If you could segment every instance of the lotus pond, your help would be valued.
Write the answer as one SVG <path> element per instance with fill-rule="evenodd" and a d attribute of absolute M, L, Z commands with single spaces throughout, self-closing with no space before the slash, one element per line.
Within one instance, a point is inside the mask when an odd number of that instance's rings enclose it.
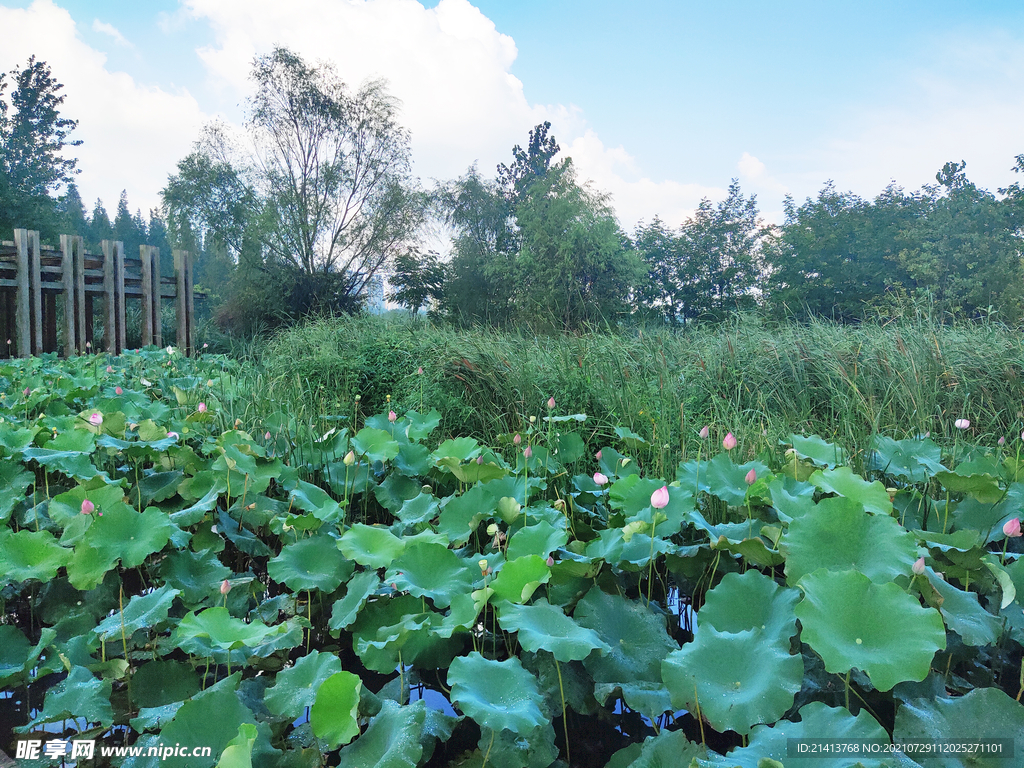
<path fill-rule="evenodd" d="M 875 437 L 863 477 L 852 472 L 844 447 L 804 434 L 754 457 L 722 447 L 728 425 L 713 426 L 700 454 L 670 470 L 644 460 L 651 446 L 627 428 L 594 456 L 585 446 L 586 418 L 540 402 L 519 433 L 495 436 L 494 445 L 436 432 L 440 417 L 427 406 L 402 412 L 326 414 L 313 426 L 282 412 L 257 424 L 235 418 L 239 394 L 234 362 L 152 349 L 113 358 L 15 360 L 0 364 L 0 734 L 10 755 L 18 738 L 95 738 L 106 744 L 211 746 L 210 759 L 167 757 L 159 765 L 540 768 L 551 766 L 766 768 L 770 767 L 1024 765 L 1024 564 L 1017 520 L 1024 510 L 1024 465 L 1019 440 L 986 448 L 964 438 L 944 447 L 925 437 Z M 1017 755 L 819 755 L 792 759 L 789 739 L 875 740 L 1004 739 Z M 153 757 L 124 757 L 113 764 L 156 765 Z"/>

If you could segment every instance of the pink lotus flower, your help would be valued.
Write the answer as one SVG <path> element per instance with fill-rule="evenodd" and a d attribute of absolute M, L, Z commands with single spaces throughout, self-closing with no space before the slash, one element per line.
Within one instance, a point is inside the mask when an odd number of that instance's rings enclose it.
<path fill-rule="evenodd" d="M 956 428 L 962 430 L 970 428 L 970 421 L 965 418 L 962 418 L 955 420 L 954 425 Z"/>
<path fill-rule="evenodd" d="M 699 434 L 700 438 L 705 439 L 709 437 L 709 426 L 705 425 L 700 431 Z"/>
<path fill-rule="evenodd" d="M 115 387 L 115 394 L 117 395 L 121 395 L 123 394 L 123 390 L 120 386 L 116 386 L 118 387 Z"/>
<path fill-rule="evenodd" d="M 745 480 L 748 485 L 751 485 L 755 483 L 757 479 L 757 474 L 755 469 L 751 468 L 745 477 Z"/>
<path fill-rule="evenodd" d="M 173 431 L 169 431 L 167 436 L 175 440 L 179 439 L 179 435 L 178 433 Z"/>
<path fill-rule="evenodd" d="M 205 342 L 203 344 L 203 349 L 207 349 L 209 346 L 209 344 Z"/>
<path fill-rule="evenodd" d="M 1005 437 L 1001 435 L 997 442 L 997 445 L 1001 447 L 1005 445 L 1006 441 Z"/>
<path fill-rule="evenodd" d="M 602 486 L 608 483 L 608 479 L 607 476 L 600 472 L 596 472 L 593 476 L 593 479 L 596 485 Z"/>
<path fill-rule="evenodd" d="M 113 373 L 113 369 L 112 366 L 108 365 L 106 368 L 106 372 L 109 373 Z"/>
<path fill-rule="evenodd" d="M 669 493 L 666 485 L 652 493 L 651 500 L 651 506 L 656 509 L 662 509 L 668 505 L 669 501 Z"/>
<path fill-rule="evenodd" d="M 596 460 L 601 461 L 602 456 L 602 452 L 600 449 L 595 455 Z"/>
<path fill-rule="evenodd" d="M 388 412 L 388 421 L 392 423 L 396 422 L 397 418 L 397 415 L 393 410 Z"/>
<path fill-rule="evenodd" d="M 94 503 L 87 499 L 84 499 L 81 505 L 81 514 L 90 514 L 94 512 L 95 508 Z"/>
<path fill-rule="evenodd" d="M 272 437 L 271 433 L 268 431 L 267 431 L 264 436 L 264 439 L 269 441 Z"/>
<path fill-rule="evenodd" d="M 417 370 L 417 375 L 422 375 L 424 371 L 423 370 L 422 366 L 419 366 Z"/>
<path fill-rule="evenodd" d="M 477 465 L 482 465 L 484 462 L 483 456 L 478 456 L 476 460 Z"/>
<path fill-rule="evenodd" d="M 30 394 L 30 390 L 27 386 L 23 391 L 23 396 L 27 398 Z"/>
<path fill-rule="evenodd" d="M 197 409 L 199 413 L 203 413 L 207 412 L 207 407 L 205 403 L 206 402 L 200 402 L 198 405 Z"/>
<path fill-rule="evenodd" d="M 521 435 L 517 433 L 514 437 L 513 439 L 513 443 L 517 446 L 521 444 L 522 440 Z"/>
<path fill-rule="evenodd" d="M 918 575 L 923 575 L 925 571 L 925 561 L 923 556 L 913 563 L 912 570 L 913 574 Z"/>
<path fill-rule="evenodd" d="M 548 567 L 552 567 L 554 565 L 554 561 L 553 557 L 549 555 L 546 560 L 546 564 Z"/>
<path fill-rule="evenodd" d="M 526 459 L 527 459 L 531 458 L 533 454 L 531 446 L 528 445 L 526 449 L 524 450 L 523 454 Z"/>
<path fill-rule="evenodd" d="M 730 450 L 734 449 L 737 445 L 737 441 L 733 434 L 730 431 L 723 440 L 723 446 L 726 450 Z"/>
<path fill-rule="evenodd" d="M 225 579 L 220 585 L 219 590 L 221 594 L 226 596 L 232 588 L 228 580 Z"/>
<path fill-rule="evenodd" d="M 103 420 L 102 414 L 98 412 L 93 412 L 88 418 L 89 423 L 94 426 L 98 426 L 102 424 Z"/>
<path fill-rule="evenodd" d="M 1004 535 L 1008 538 L 1012 538 L 1021 537 L 1022 531 L 1020 518 L 1013 518 L 1005 523 L 1002 528 Z"/>
<path fill-rule="evenodd" d="M 555 400 L 553 396 L 548 398 L 550 399 L 547 401 L 547 405 L 548 409 L 554 409 L 555 407 Z"/>

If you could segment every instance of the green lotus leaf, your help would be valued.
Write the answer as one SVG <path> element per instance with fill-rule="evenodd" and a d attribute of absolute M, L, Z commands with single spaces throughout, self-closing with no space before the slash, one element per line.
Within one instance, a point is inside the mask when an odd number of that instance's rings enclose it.
<path fill-rule="evenodd" d="M 357 716 L 360 696 L 361 682 L 358 676 L 350 672 L 338 671 L 328 677 L 319 685 L 310 714 L 310 720 L 313 732 L 317 737 L 325 740 L 331 750 L 348 743 L 360 733 Z"/>
<path fill-rule="evenodd" d="M 405 413 L 403 417 L 403 421 L 408 420 L 408 425 L 404 431 L 409 440 L 418 441 L 423 440 L 427 437 L 439 426 L 442 416 L 440 412 L 435 408 L 431 408 L 426 414 L 421 414 L 415 410 L 410 410 Z"/>
<path fill-rule="evenodd" d="M 92 631 L 102 640 L 121 636 L 122 630 L 127 638 L 139 630 L 156 626 L 166 620 L 173 601 L 179 592 L 168 583 L 148 594 L 133 596 L 121 611 L 109 616 Z"/>
<path fill-rule="evenodd" d="M 785 643 L 796 633 L 796 618 L 794 607 L 800 598 L 800 591 L 780 586 L 772 579 L 751 568 L 743 574 L 727 573 L 716 586 L 707 593 L 705 603 L 698 616 L 698 627 L 711 626 L 720 632 L 735 633 L 753 629 L 761 632 L 766 641 Z"/>
<path fill-rule="evenodd" d="M 185 662 L 160 660 L 141 664 L 132 674 L 133 703 L 144 708 L 156 708 L 190 698 L 200 691 L 200 679 L 191 664 Z"/>
<path fill-rule="evenodd" d="M 498 599 L 516 603 L 524 603 L 530 599 L 537 588 L 550 579 L 551 572 L 544 559 L 537 555 L 527 555 L 505 563 L 490 585 Z"/>
<path fill-rule="evenodd" d="M 814 501 L 815 487 L 809 483 L 799 481 L 789 476 L 776 476 L 768 485 L 773 505 L 781 521 L 787 524 L 793 520 L 815 511 L 817 506 Z"/>
<path fill-rule="evenodd" d="M 934 478 L 949 492 L 955 494 L 970 494 L 983 504 L 994 504 L 1003 499 L 1004 491 L 1000 486 L 998 479 L 988 474 L 980 474 L 962 475 L 959 466 L 956 472 L 944 471 L 935 473 Z"/>
<path fill-rule="evenodd" d="M 390 473 L 385 480 L 373 489 L 374 496 L 381 505 L 393 514 L 397 514 L 406 502 L 422 494 L 422 481 L 397 473 Z"/>
<path fill-rule="evenodd" d="M 211 748 L 211 756 L 206 758 L 184 757 L 171 755 L 161 759 L 160 765 L 178 768 L 210 768 L 228 745 L 238 734 L 240 726 L 244 723 L 257 725 L 253 714 L 240 700 L 236 692 L 241 676 L 237 671 L 184 702 L 175 714 L 173 720 L 162 728 L 159 739 L 164 744 L 193 744 Z"/>
<path fill-rule="evenodd" d="M 469 629 L 475 622 L 489 595 L 483 598 L 478 602 L 473 594 L 457 594 L 453 599 L 449 613 L 445 616 L 440 624 L 431 626 L 432 632 L 442 638 L 450 638 L 456 631 Z M 491 589 L 486 592 L 492 593 Z"/>
<path fill-rule="evenodd" d="M 41 632 L 40 640 L 34 647 L 19 629 L 11 625 L 0 625 L 0 685 L 6 685 L 10 682 L 18 680 L 32 669 L 35 665 L 42 653 L 56 637 L 56 632 L 50 628 L 44 628 Z"/>
<path fill-rule="evenodd" d="M 896 713 L 893 742 L 951 739 L 973 740 L 994 739 L 1012 740 L 1016 762 L 1024 749 L 1024 707 L 998 688 L 974 688 L 960 698 L 921 698 L 903 702 Z M 1008 751 L 1005 747 L 1002 754 L 947 755 L 940 759 L 919 759 L 924 768 L 968 767 L 975 768 L 1006 768 Z"/>
<path fill-rule="evenodd" d="M 913 439 L 897 440 L 876 434 L 871 439 L 871 452 L 867 470 L 881 470 L 887 475 L 914 483 L 924 482 L 937 473 L 946 469 L 941 462 L 941 447 L 929 439 L 919 440 Z"/>
<path fill-rule="evenodd" d="M 405 502 L 396 515 L 405 525 L 415 525 L 421 523 L 428 522 L 437 516 L 439 511 L 439 500 L 431 494 L 421 492 L 415 497 Z"/>
<path fill-rule="evenodd" d="M 140 479 L 138 487 L 141 492 L 143 505 L 147 505 L 168 500 L 177 494 L 177 489 L 183 477 L 183 472 L 179 470 L 155 472 Z"/>
<path fill-rule="evenodd" d="M 845 674 L 855 667 L 866 672 L 875 688 L 884 692 L 903 681 L 922 681 L 927 675 L 935 652 L 946 648 L 945 628 L 938 611 L 921 607 L 918 601 L 894 583 L 876 584 L 858 571 L 819 571 L 804 576 L 799 585 L 805 597 L 796 607 L 795 612 L 802 625 L 802 639 L 820 655 L 828 672 Z"/>
<path fill-rule="evenodd" d="M 231 570 L 222 564 L 213 551 L 209 550 L 197 553 L 187 549 L 178 549 L 168 553 L 159 565 L 159 574 L 163 580 L 181 592 L 181 598 L 186 606 L 192 606 L 217 593 L 220 583 L 231 576 Z"/>
<path fill-rule="evenodd" d="M 34 425 L 28 428 L 20 427 L 6 421 L 0 424 L 0 446 L 9 456 L 20 455 L 23 450 L 32 444 L 41 427 Z"/>
<path fill-rule="evenodd" d="M 560 663 L 584 659 L 594 650 L 604 653 L 611 649 L 593 631 L 579 626 L 559 608 L 542 599 L 531 605 L 520 605 L 504 602 L 496 607 L 499 624 L 505 631 L 518 632 L 518 641 L 525 650 L 535 652 L 542 650 L 550 652 Z"/>
<path fill-rule="evenodd" d="M 215 649 L 225 650 L 248 648 L 255 648 L 270 636 L 288 631 L 290 627 L 286 624 L 268 626 L 258 621 L 248 623 L 232 617 L 226 608 L 218 606 L 204 610 L 199 613 L 191 612 L 181 619 L 172 637 L 174 644 L 187 652 L 191 652 L 192 640 L 196 638 L 206 638 Z"/>
<path fill-rule="evenodd" d="M 817 435 L 805 436 L 790 434 L 787 442 L 792 445 L 798 457 L 804 460 L 809 460 L 818 465 L 833 468 L 847 463 L 848 453 L 840 446 L 827 442 Z"/>
<path fill-rule="evenodd" d="M 869 512 L 885 516 L 892 515 L 892 504 L 884 485 L 878 481 L 869 482 L 854 474 L 850 467 L 840 467 L 835 469 L 818 470 L 811 475 L 808 481 L 824 492 L 837 494 L 860 504 Z"/>
<path fill-rule="evenodd" d="M 416 443 L 401 443 L 399 451 L 393 462 L 394 467 L 399 473 L 412 478 L 418 478 L 428 474 L 433 464 L 429 449 L 427 446 Z"/>
<path fill-rule="evenodd" d="M 775 722 L 792 707 L 796 693 L 801 689 L 804 672 L 802 656 L 789 654 L 789 640 L 767 638 L 759 628 L 735 633 L 721 632 L 712 626 L 700 626 L 694 641 L 671 653 L 662 664 L 662 677 L 670 693 L 673 707 L 696 711 L 698 704 L 702 715 L 716 730 L 732 730 L 746 735 L 754 725 Z"/>
<path fill-rule="evenodd" d="M 32 483 L 34 478 L 32 473 L 28 472 L 18 463 L 11 461 L 0 462 L 0 524 L 6 523 L 13 509 L 21 500 L 25 499 L 25 492 Z"/>
<path fill-rule="evenodd" d="M 34 531 L 22 530 L 15 532 L 3 527 L 0 531 L 0 584 L 14 584 L 34 580 L 46 582 L 55 578 L 59 569 L 68 563 L 72 555 L 71 550 L 60 546 L 52 534 L 46 531 Z"/>
<path fill-rule="evenodd" d="M 911 568 L 918 555 L 917 540 L 891 517 L 867 514 L 858 503 L 848 498 L 833 497 L 820 500 L 816 512 L 792 521 L 780 544 L 780 549 L 786 556 L 786 574 L 788 583 L 794 585 L 805 575 L 822 568 L 834 571 L 855 569 L 877 583 L 884 583 L 911 572 Z"/>
<path fill-rule="evenodd" d="M 379 429 L 364 427 L 352 438 L 351 445 L 357 455 L 366 457 L 371 461 L 385 462 L 395 458 L 400 450 L 399 443 L 393 439 L 390 433 Z"/>
<path fill-rule="evenodd" d="M 630 601 L 618 595 L 610 595 L 594 585 L 578 603 L 574 612 L 574 620 L 581 626 L 595 631 L 599 637 L 610 649 L 605 655 L 593 653 L 584 660 L 584 664 L 596 682 L 620 685 L 644 682 L 661 684 L 661 662 L 669 653 L 678 649 L 678 644 L 668 636 L 664 618 L 638 602 Z"/>
<path fill-rule="evenodd" d="M 997 642 L 1002 632 L 1002 620 L 982 608 L 975 593 L 962 591 L 938 576 L 931 569 L 927 569 L 928 581 L 943 599 L 939 611 L 945 621 L 947 627 L 958 634 L 966 645 L 977 646 L 985 646 Z"/>
<path fill-rule="evenodd" d="M 373 594 L 379 587 L 381 582 L 375 571 L 363 571 L 352 577 L 348 582 L 345 596 L 334 603 L 329 626 L 334 633 L 346 628 L 353 623 L 369 596 Z"/>
<path fill-rule="evenodd" d="M 993 556 L 989 554 L 983 558 L 983 563 L 995 578 L 1000 587 L 1002 594 L 1000 605 L 1000 609 L 1005 609 L 1016 599 L 1016 587 L 1008 572 L 997 562 Z"/>
<path fill-rule="evenodd" d="M 441 512 L 437 529 L 447 535 L 452 544 L 461 544 L 467 541 L 482 520 L 495 514 L 496 500 L 482 485 L 476 485 L 461 495 L 451 499 Z"/>
<path fill-rule="evenodd" d="M 96 516 L 82 540 L 76 547 L 76 559 L 78 547 L 82 545 L 96 549 L 102 557 L 116 563 L 119 558 L 124 567 L 131 568 L 141 565 L 148 556 L 163 549 L 174 532 L 178 530 L 165 513 L 154 507 L 148 508 L 140 514 L 123 503 L 114 505 L 103 512 L 103 516 Z"/>
<path fill-rule="evenodd" d="M 558 749 L 555 744 L 555 732 L 549 720 L 542 725 L 527 732 L 518 734 L 508 730 L 495 731 L 482 727 L 477 751 L 473 755 L 469 763 L 463 765 L 459 768 L 549 768 L 553 765 L 557 765 Z"/>
<path fill-rule="evenodd" d="M 374 717 L 366 731 L 352 744 L 341 750 L 339 766 L 347 768 L 414 768 L 418 765 L 423 754 L 422 734 L 427 714 L 427 708 L 421 700 L 410 706 L 401 706 L 392 700 L 383 700 L 380 713 Z"/>
<path fill-rule="evenodd" d="M 474 578 L 468 563 L 460 559 L 444 545 L 427 542 L 420 542 L 407 546 L 402 554 L 392 562 L 386 573 L 385 582 L 395 584 L 397 589 L 408 592 L 417 597 L 429 597 L 436 606 L 443 608 L 449 606 L 453 597 L 458 594 L 471 592 Z"/>
<path fill-rule="evenodd" d="M 460 462 L 464 462 L 470 459 L 474 459 L 482 452 L 479 444 L 475 439 L 467 437 L 460 437 L 460 438 L 444 440 L 432 453 L 432 458 L 436 461 L 446 458 L 452 458 L 456 459 Z"/>
<path fill-rule="evenodd" d="M 872 758 L 857 754 L 846 757 L 836 754 L 807 754 L 795 760 L 788 755 L 789 739 L 838 739 L 852 742 L 862 740 L 876 741 L 881 745 L 890 743 L 887 732 L 863 708 L 855 718 L 846 708 L 832 708 L 820 702 L 812 702 L 799 709 L 799 721 L 779 720 L 774 726 L 762 725 L 753 727 L 747 746 L 733 749 L 725 757 L 712 754 L 696 763 L 699 768 L 764 768 L 762 760 L 766 758 L 788 766 L 792 760 L 804 768 L 890 768 L 898 764 L 891 755 L 879 752 L 880 757 Z"/>
<path fill-rule="evenodd" d="M 546 558 L 554 551 L 564 546 L 568 540 L 568 534 L 562 529 L 555 527 L 543 519 L 538 523 L 517 529 L 508 541 L 508 546 L 505 557 L 509 560 L 514 560 L 532 554 Z"/>
<path fill-rule="evenodd" d="M 583 455 L 586 449 L 584 441 L 577 433 L 570 432 L 556 434 L 556 446 L 555 454 L 558 460 L 562 465 L 567 466 L 580 459 Z"/>
<path fill-rule="evenodd" d="M 220 757 L 217 764 L 217 768 L 252 768 L 252 750 L 258 735 L 257 727 L 252 724 L 244 723 L 239 726 L 238 735 L 229 741 Z"/>
<path fill-rule="evenodd" d="M 296 488 L 290 492 L 290 499 L 296 508 L 313 514 L 316 518 L 325 522 L 335 522 L 341 518 L 342 512 L 340 505 L 325 491 L 317 486 L 300 480 Z"/>
<path fill-rule="evenodd" d="M 293 718 L 298 717 L 306 707 L 312 707 L 317 697 L 317 692 L 321 684 L 334 674 L 342 671 L 340 659 L 334 653 L 324 653 L 314 650 L 295 661 L 295 665 L 277 673 L 274 685 L 265 692 L 264 703 L 269 711 L 279 716 Z"/>
<path fill-rule="evenodd" d="M 621 696 L 629 708 L 641 713 L 653 720 L 672 709 L 670 693 L 663 683 L 641 681 L 632 683 L 599 683 L 594 685 L 593 695 L 598 702 L 605 706 L 610 706 L 608 698 Z"/>
<path fill-rule="evenodd" d="M 488 481 L 504 477 L 508 474 L 508 469 L 493 462 L 487 462 L 479 463 L 472 461 L 464 464 L 454 457 L 444 457 L 437 460 L 437 466 L 449 471 L 462 483 L 471 484 Z"/>
<path fill-rule="evenodd" d="M 546 720 L 540 709 L 542 697 L 538 689 L 536 678 L 524 669 L 517 657 L 501 662 L 486 659 L 476 651 L 452 660 L 447 679 L 451 684 L 451 701 L 483 728 L 499 731 L 505 729 L 520 735 L 544 724 Z"/>
<path fill-rule="evenodd" d="M 365 567 L 376 569 L 390 566 L 394 559 L 404 551 L 406 545 L 404 541 L 396 536 L 387 528 L 357 523 L 345 532 L 338 542 L 338 546 L 345 557 Z"/>
<path fill-rule="evenodd" d="M 27 729 L 31 729 L 41 724 L 83 718 L 90 723 L 95 723 L 105 728 L 112 726 L 114 716 L 110 701 L 111 681 L 98 679 L 87 668 L 74 665 L 65 679 L 47 690 L 42 711 L 28 724 Z"/>
<path fill-rule="evenodd" d="M 48 512 L 53 520 L 63 527 L 71 522 L 82 519 L 81 510 L 82 502 L 86 499 L 93 503 L 96 510 L 104 513 L 119 505 L 123 505 L 125 498 L 124 488 L 119 484 L 108 484 L 97 478 L 83 485 L 79 485 L 64 493 L 58 495 L 51 499 Z M 64 541 L 68 544 L 74 542 Z"/>
<path fill-rule="evenodd" d="M 525 669 L 538 679 L 539 688 L 545 700 L 545 706 L 541 709 L 548 712 L 560 712 L 563 694 L 566 706 L 582 714 L 591 715 L 597 712 L 597 702 L 594 696 L 594 681 L 580 662 L 557 663 L 553 656 L 546 652 L 531 653 L 527 651 L 518 655 Z M 666 709 L 670 706 L 665 692 Z M 559 682 L 560 676 L 562 681 L 561 686 Z"/>
<path fill-rule="evenodd" d="M 355 622 L 349 629 L 352 634 L 353 648 L 367 668 L 386 674 L 393 672 L 397 666 L 398 654 L 413 632 L 420 630 L 426 631 L 428 620 L 422 612 L 421 600 L 410 595 L 401 595 L 390 598 L 381 598 L 369 601 L 359 613 Z"/>
<path fill-rule="evenodd" d="M 278 556 L 271 559 L 267 564 L 268 575 L 275 581 L 285 584 L 294 591 L 317 589 L 326 593 L 332 592 L 351 576 L 354 570 L 354 564 L 345 558 L 339 550 L 335 539 L 325 536 L 312 536 L 284 546 Z"/>
<path fill-rule="evenodd" d="M 706 477 L 709 488 L 709 492 L 732 506 L 743 506 L 746 502 L 746 497 L 749 486 L 746 481 L 746 477 L 750 470 L 754 469 L 759 479 L 771 475 L 769 468 L 761 462 L 756 460 L 742 465 L 735 465 L 728 454 L 720 453 L 708 462 L 706 469 Z"/>
<path fill-rule="evenodd" d="M 701 744 L 689 741 L 683 731 L 664 731 L 657 736 L 647 738 L 641 746 L 640 753 L 634 761 L 629 764 L 629 768 L 663 768 L 667 766 L 690 766 L 693 760 L 698 760 L 706 755 L 707 751 Z"/>

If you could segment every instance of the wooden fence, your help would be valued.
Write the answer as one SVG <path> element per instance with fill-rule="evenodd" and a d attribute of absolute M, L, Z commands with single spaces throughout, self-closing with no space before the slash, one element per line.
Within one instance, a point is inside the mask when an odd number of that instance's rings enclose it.
<path fill-rule="evenodd" d="M 58 297 L 62 297 L 63 313 L 61 332 L 64 356 L 96 351 L 93 336 L 95 298 L 103 297 L 103 337 L 107 353 L 118 354 L 125 348 L 125 302 L 137 298 L 141 301 L 141 342 L 143 346 L 163 344 L 160 316 L 162 300 L 173 300 L 176 306 L 177 347 L 191 355 L 194 344 L 194 297 L 191 256 L 188 251 L 173 250 L 174 277 L 161 277 L 159 248 L 141 245 L 139 259 L 126 257 L 123 242 L 104 240 L 101 245 L 102 254 L 86 253 L 82 237 L 61 235 L 59 250 L 40 246 L 39 232 L 15 228 L 13 242 L 0 242 L 0 334 L 0 345 L 7 341 L 0 354 L 23 356 L 58 351 Z"/>

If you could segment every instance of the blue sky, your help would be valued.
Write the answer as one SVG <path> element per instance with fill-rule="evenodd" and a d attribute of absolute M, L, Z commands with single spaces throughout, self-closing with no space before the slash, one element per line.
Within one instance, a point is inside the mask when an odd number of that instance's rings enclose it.
<path fill-rule="evenodd" d="M 384 75 L 403 104 L 403 123 L 412 130 L 415 170 L 426 181 L 461 174 L 473 161 L 490 174 L 535 123 L 548 118 L 562 147 L 596 188 L 608 192 L 625 228 L 657 214 L 677 224 L 706 196 L 720 199 L 732 177 L 757 196 L 766 219 L 780 221 L 783 195 L 814 196 L 827 179 L 864 196 L 875 196 L 891 178 L 909 190 L 934 181 L 934 174 L 947 160 L 967 160 L 969 177 L 992 191 L 1011 182 L 1013 157 L 1024 151 L 1024 4 L 1017 2 L 662 2 L 625 3 L 602 0 L 444 0 L 424 4 L 409 0 L 161 0 L 145 3 L 70 0 L 0 1 L 0 27 L 7 29 L 0 67 L 8 71 L 33 53 L 50 62 L 69 95 L 65 113 L 80 120 L 82 188 L 87 201 L 101 195 L 110 210 L 124 187 L 134 208 L 158 205 L 158 192 L 205 122 L 217 118 L 241 127 L 250 58 L 281 42 L 312 59 L 330 59 L 349 83 Z"/>

